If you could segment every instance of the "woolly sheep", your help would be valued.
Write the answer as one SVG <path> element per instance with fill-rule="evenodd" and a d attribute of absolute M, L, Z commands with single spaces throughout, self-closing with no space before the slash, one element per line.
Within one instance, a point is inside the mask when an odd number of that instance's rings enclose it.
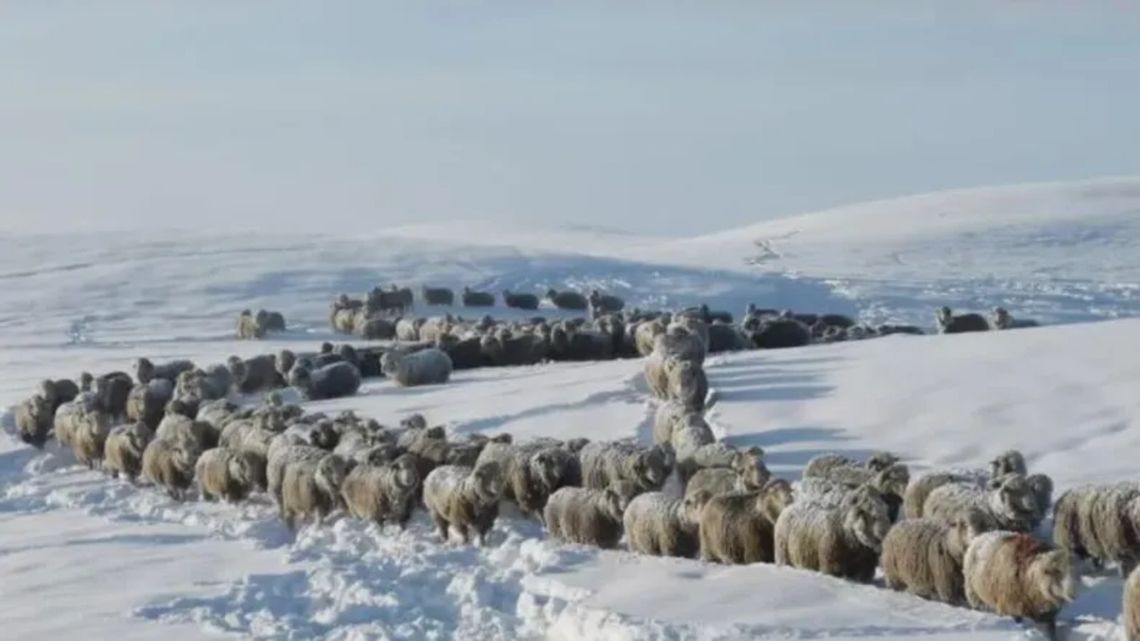
<path fill-rule="evenodd" d="M 680 498 L 671 498 L 660 492 L 653 491 L 639 494 L 626 507 L 623 517 L 623 524 L 630 550 L 648 555 L 694 558 L 699 550 L 699 528 L 701 508 L 709 498 L 703 494 Z"/>
<path fill-rule="evenodd" d="M 218 399 L 213 401 L 203 402 L 200 406 L 196 419 L 209 424 L 219 433 L 223 430 L 226 424 L 236 418 L 236 414 L 240 408 L 236 404 L 232 403 L 225 399 Z"/>
<path fill-rule="evenodd" d="M 965 469 L 931 471 L 920 477 L 908 486 L 905 496 L 904 505 L 907 518 L 919 518 L 924 516 L 924 505 L 929 494 L 936 488 L 949 483 L 965 483 L 984 488 L 995 479 L 1010 474 L 1027 474 L 1027 468 L 1024 456 L 1017 450 L 1010 449 L 1000 453 L 989 462 L 988 471 Z M 1039 495 L 1043 493 L 1040 481 L 1035 481 Z M 1043 514 L 1048 505 L 1042 507 Z"/>
<path fill-rule="evenodd" d="M 163 417 L 166 405 L 174 397 L 174 384 L 169 380 L 162 378 L 156 378 L 147 383 L 140 383 L 133 388 L 128 398 L 126 408 L 126 419 L 131 422 L 144 421 L 152 430 L 156 428 Z"/>
<path fill-rule="evenodd" d="M 687 408 L 693 411 L 699 412 L 704 410 L 709 388 L 708 379 L 702 366 L 689 361 L 680 361 L 674 367 L 666 368 L 667 386 L 667 394 L 669 398 L 680 402 Z"/>
<path fill-rule="evenodd" d="M 222 447 L 218 447 L 203 452 L 196 462 L 195 475 L 201 497 L 210 501 L 220 498 L 232 503 L 243 499 L 256 489 L 264 486 L 264 475 L 265 463 L 264 459 L 251 452 Z"/>
<path fill-rule="evenodd" d="M 1140 641 L 1140 570 L 1134 570 L 1129 574 L 1124 587 L 1122 602 L 1122 616 L 1125 635 L 1125 641 Z"/>
<path fill-rule="evenodd" d="M 111 372 L 93 379 L 95 406 L 115 417 L 121 417 L 125 414 L 127 400 L 134 384 L 130 376 L 122 372 Z"/>
<path fill-rule="evenodd" d="M 687 485 L 693 476 L 703 469 L 712 468 L 733 468 L 741 475 L 745 485 L 753 489 L 758 489 L 766 482 L 768 474 L 764 461 L 764 450 L 757 446 L 738 448 L 721 441 L 702 446 L 693 451 L 686 461 L 677 461 L 676 468 L 680 479 L 683 485 Z M 757 481 L 761 476 L 765 479 Z"/>
<path fill-rule="evenodd" d="M 634 332 L 634 340 L 637 353 L 642 356 L 649 356 L 654 350 L 657 337 L 664 334 L 667 330 L 667 323 L 662 319 L 655 319 L 650 321 L 644 322 L 638 325 Z"/>
<path fill-rule="evenodd" d="M 174 395 L 181 398 L 192 397 L 204 401 L 209 401 L 227 398 L 234 384 L 234 376 L 226 365 L 215 364 L 204 370 L 191 370 L 179 374 Z M 283 353 L 288 351 L 283 349 Z"/>
<path fill-rule="evenodd" d="M 887 506 L 880 493 L 872 488 L 864 486 L 846 496 L 838 507 L 827 507 L 810 503 L 796 502 L 781 513 L 775 528 L 775 557 L 777 565 L 787 565 L 866 583 L 873 579 L 882 543 L 890 527 Z"/>
<path fill-rule="evenodd" d="M 1004 308 L 998 307 L 993 310 L 993 315 L 992 326 L 996 329 L 1000 330 L 1036 327 L 1040 325 L 1037 321 L 1030 319 L 1025 319 L 1015 318 Z"/>
<path fill-rule="evenodd" d="M 703 560 L 731 564 L 770 563 L 774 561 L 774 528 L 780 514 L 794 502 L 794 496 L 790 484 L 781 478 L 769 482 L 761 489 L 750 492 L 737 492 L 711 497 L 701 511 L 699 531 L 701 556 Z"/>
<path fill-rule="evenodd" d="M 1140 543 L 1135 534 L 1140 528 L 1140 483 L 1124 482 L 1116 484 L 1079 486 L 1068 491 L 1059 498 L 1054 509 L 1054 542 L 1078 558 L 1088 558 L 1098 563 L 1118 562 L 1121 576 L 1128 576 L 1140 558 Z"/>
<path fill-rule="evenodd" d="M 390 351 L 384 354 L 381 361 L 383 371 L 386 376 L 395 380 L 397 384 L 407 387 L 421 385 L 446 383 L 449 379 L 453 368 L 451 360 L 446 353 L 436 348 L 430 348 L 409 354 L 402 354 L 395 351 Z"/>
<path fill-rule="evenodd" d="M 473 291 L 468 287 L 464 287 L 462 295 L 462 303 L 464 307 L 492 307 L 495 303 L 494 295 L 488 292 Z"/>
<path fill-rule="evenodd" d="M 133 485 L 142 470 L 143 453 L 153 436 L 153 431 L 144 421 L 130 424 L 117 426 L 112 429 L 105 442 L 103 468 L 115 478 L 123 474 Z"/>
<path fill-rule="evenodd" d="M 473 529 L 477 545 L 482 546 L 489 531 L 498 515 L 498 504 L 503 488 L 503 480 L 498 465 L 492 462 L 476 468 L 447 465 L 437 467 L 424 480 L 423 496 L 425 505 L 431 516 L 442 539 L 447 541 L 449 527 L 454 527 L 459 533 L 463 542 L 468 543 Z"/>
<path fill-rule="evenodd" d="M 539 306 L 539 299 L 536 295 L 528 293 L 513 293 L 509 290 L 503 290 L 502 297 L 505 305 L 509 308 L 528 310 L 536 310 Z"/>
<path fill-rule="evenodd" d="M 975 508 L 989 515 L 1002 530 L 1033 531 L 1043 518 L 1033 489 L 1022 475 L 1011 474 L 1002 478 L 992 489 L 982 488 L 966 483 L 953 483 L 941 486 L 929 494 L 924 507 L 924 516 L 952 523 L 969 509 Z"/>
<path fill-rule="evenodd" d="M 300 522 L 313 518 L 318 525 L 322 524 L 326 518 L 341 506 L 340 487 L 348 472 L 349 465 L 344 459 L 334 454 L 327 454 L 317 461 L 307 460 L 295 460 L 286 465 L 281 487 L 280 513 L 282 518 L 291 530 L 295 530 Z"/>
<path fill-rule="evenodd" d="M 592 314 L 596 315 L 608 313 L 614 313 L 622 311 L 625 306 L 625 301 L 616 295 L 604 294 L 595 289 L 590 292 L 587 300 L 589 308 Z"/>
<path fill-rule="evenodd" d="M 894 454 L 887 452 L 876 452 L 864 463 L 843 455 L 835 453 L 827 453 L 818 455 L 809 460 L 803 472 L 803 478 L 809 478 L 813 477 L 837 479 L 833 478 L 833 471 L 837 468 L 864 468 L 877 472 L 897 463 L 899 459 Z"/>
<path fill-rule="evenodd" d="M 604 490 L 575 487 L 563 487 L 551 495 L 544 509 L 544 522 L 551 537 L 566 542 L 590 545 L 605 549 L 615 549 L 623 533 L 623 514 L 630 501 L 635 490 L 628 482 L 620 482 Z"/>
<path fill-rule="evenodd" d="M 55 388 L 50 380 L 44 380 L 41 385 L 41 389 L 35 394 L 21 402 L 16 408 L 15 419 L 18 433 L 22 441 L 37 448 L 42 448 L 46 442 L 55 420 L 56 409 L 55 404 Z"/>
<path fill-rule="evenodd" d="M 939 309 L 936 316 L 940 330 L 943 334 L 987 331 L 991 329 L 989 322 L 981 314 L 971 313 L 954 315 L 949 307 L 945 306 Z"/>
<path fill-rule="evenodd" d="M 669 358 L 654 350 L 645 360 L 643 366 L 644 376 L 650 392 L 654 397 L 665 401 L 669 401 L 669 377 L 668 372 L 679 362 L 675 359 Z"/>
<path fill-rule="evenodd" d="M 577 456 L 559 443 L 540 441 L 517 445 L 509 443 L 492 442 L 485 445 L 475 464 L 476 468 L 493 463 L 499 469 L 503 482 L 503 497 L 516 503 L 523 514 L 532 515 L 542 518 L 544 507 L 550 495 L 565 486 L 577 486 L 582 484 L 582 469 Z"/>
<path fill-rule="evenodd" d="M 747 336 L 742 333 L 740 329 L 733 325 L 724 323 L 713 323 L 708 326 L 709 341 L 708 346 L 708 353 L 719 353 L 746 349 L 749 343 Z"/>
<path fill-rule="evenodd" d="M 415 501 L 415 490 L 420 480 L 413 455 L 405 454 L 389 464 L 381 465 L 359 464 L 348 473 L 341 487 L 341 495 L 350 514 L 356 518 L 382 524 L 386 521 L 394 522 L 403 530 L 411 516 Z"/>
<path fill-rule="evenodd" d="M 96 409 L 97 400 L 93 392 L 84 392 L 71 402 L 61 405 L 55 412 L 53 423 L 54 436 L 61 445 L 70 448 L 72 443 L 72 435 L 78 430 L 85 414 Z"/>
<path fill-rule="evenodd" d="M 318 400 L 338 398 L 354 395 L 359 389 L 362 382 L 360 370 L 353 364 L 341 361 L 313 370 L 298 366 L 294 368 L 290 375 L 290 384 L 301 391 L 308 400 Z"/>
<path fill-rule="evenodd" d="M 662 444 L 669 443 L 672 439 L 672 435 L 675 430 L 691 421 L 695 423 L 704 421 L 700 414 L 690 411 L 682 404 L 676 401 L 667 401 L 659 404 L 654 416 L 653 439 L 655 444 Z"/>
<path fill-rule="evenodd" d="M 262 328 L 264 332 L 282 332 L 286 331 L 286 325 L 284 316 L 281 312 L 259 309 L 255 317 L 257 323 Z"/>
<path fill-rule="evenodd" d="M 146 357 L 137 359 L 134 366 L 137 380 L 141 383 L 148 383 L 157 378 L 166 379 L 172 383 L 176 382 L 179 374 L 185 371 L 193 370 L 195 366 L 191 360 L 175 360 L 165 363 L 155 364 Z"/>
<path fill-rule="evenodd" d="M 427 305 L 434 306 L 450 306 L 454 304 L 454 292 L 449 288 L 425 286 L 421 288 L 421 295 Z"/>
<path fill-rule="evenodd" d="M 236 334 L 238 339 L 259 339 L 264 337 L 266 330 L 257 320 L 250 309 L 245 309 L 240 313 L 238 318 Z"/>
<path fill-rule="evenodd" d="M 142 459 L 142 475 L 150 482 L 165 489 L 170 496 L 176 500 L 182 500 L 193 481 L 196 462 L 201 452 L 198 442 L 191 436 L 179 431 L 170 438 L 153 438 L 145 448 Z"/>
<path fill-rule="evenodd" d="M 75 430 L 71 435 L 70 440 L 73 451 L 79 463 L 87 466 L 91 469 L 95 469 L 101 466 L 104 456 L 106 439 L 110 433 L 113 424 L 111 415 L 99 409 L 91 409 L 81 414 Z"/>
<path fill-rule="evenodd" d="M 227 365 L 232 375 L 235 385 L 239 391 L 246 394 L 273 389 L 282 386 L 282 376 L 277 372 L 275 355 L 265 354 L 246 359 L 235 356 L 231 356 L 227 361 Z"/>
<path fill-rule="evenodd" d="M 422 326 L 426 324 L 426 319 L 420 318 L 401 318 L 395 323 L 396 340 L 408 342 L 415 342 L 420 340 L 420 331 Z M 431 340 L 434 340 L 434 335 Z"/>
<path fill-rule="evenodd" d="M 670 444 L 674 454 L 674 467 L 679 470 L 684 470 L 682 481 L 686 481 L 696 471 L 696 466 L 693 460 L 698 450 L 702 447 L 716 442 L 716 438 L 704 420 L 699 417 L 694 416 L 692 420 L 687 421 L 672 432 Z"/>
<path fill-rule="evenodd" d="M 809 327 L 803 323 L 793 318 L 763 318 L 750 333 L 751 344 L 758 349 L 774 349 L 798 347 L 807 345 L 811 343 L 811 332 Z"/>
<path fill-rule="evenodd" d="M 267 490 L 280 507 L 282 499 L 282 489 L 287 469 L 292 463 L 315 463 L 330 453 L 317 447 L 306 444 L 294 435 L 283 434 L 274 438 L 270 445 L 268 452 L 266 474 Z"/>
<path fill-rule="evenodd" d="M 370 340 L 390 340 L 396 338 L 397 334 L 396 323 L 392 320 L 387 318 L 376 316 L 368 316 L 363 318 L 358 317 L 354 325 L 354 334 L 359 337 Z"/>
<path fill-rule="evenodd" d="M 680 315 L 674 318 L 667 331 L 666 334 L 682 335 L 687 334 L 697 339 L 699 342 L 702 358 L 708 354 L 709 336 L 708 323 L 701 318 L 691 315 Z"/>
<path fill-rule="evenodd" d="M 644 449 L 634 444 L 625 442 L 591 442 L 583 447 L 579 454 L 581 465 L 583 486 L 595 489 L 603 489 L 615 482 L 624 480 L 633 482 L 643 491 L 660 489 L 671 471 L 671 457 L 663 446 Z"/>
<path fill-rule="evenodd" d="M 664 360 L 672 359 L 691 362 L 698 365 L 703 365 L 706 354 L 705 344 L 700 337 L 692 333 L 682 326 L 672 324 L 666 332 L 655 337 L 653 345 L 653 352 L 659 355 Z"/>
<path fill-rule="evenodd" d="M 972 540 L 966 552 L 963 566 L 966 598 L 971 607 L 1013 617 L 1017 620 L 1028 618 L 1043 626 L 1050 639 L 1056 638 L 1056 616 L 1062 607 L 1075 598 L 1079 577 L 1067 552 L 1026 534 L 1006 531 L 996 531 L 983 534 Z"/>
<path fill-rule="evenodd" d="M 179 437 L 192 438 L 197 444 L 199 450 L 203 451 L 217 446 L 219 434 L 210 423 L 194 420 L 180 414 L 168 412 L 160 422 L 155 431 L 155 438 L 173 440 Z"/>
<path fill-rule="evenodd" d="M 759 490 L 769 482 L 771 475 L 762 459 L 762 451 L 741 450 L 736 452 L 732 467 L 711 467 L 699 469 L 690 477 L 685 485 L 685 496 L 692 496 L 702 492 L 711 497 L 738 491 L 745 492 Z"/>
<path fill-rule="evenodd" d="M 559 309 L 575 311 L 585 311 L 588 307 L 588 303 L 587 298 L 578 292 L 568 291 L 558 291 L 554 289 L 549 289 L 546 294 L 546 298 Z"/>
<path fill-rule="evenodd" d="M 903 520 L 891 528 L 883 542 L 881 562 L 886 585 L 894 590 L 905 591 L 923 598 L 936 600 L 955 605 L 966 605 L 964 588 L 963 559 L 970 541 L 977 536 L 994 528 L 992 523 L 982 511 L 970 510 L 951 524 L 939 520 L 923 518 Z"/>

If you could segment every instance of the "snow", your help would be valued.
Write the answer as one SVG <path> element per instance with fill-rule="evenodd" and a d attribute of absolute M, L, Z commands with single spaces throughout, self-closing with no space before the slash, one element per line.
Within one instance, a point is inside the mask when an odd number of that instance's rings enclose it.
<path fill-rule="evenodd" d="M 944 299 L 965 310 L 1001 305 L 1055 324 L 1041 328 L 960 336 L 906 336 L 781 351 L 713 356 L 706 365 L 716 400 L 708 415 L 716 433 L 735 445 L 762 445 L 774 474 L 795 480 L 810 457 L 830 450 L 861 457 L 878 448 L 898 451 L 916 474 L 934 466 L 981 466 L 994 452 L 1014 446 L 1025 452 L 1031 469 L 1052 475 L 1059 493 L 1078 483 L 1134 478 L 1140 404 L 1135 393 L 1140 367 L 1131 355 L 1140 341 L 1140 319 L 1102 320 L 1135 315 L 1136 257 L 1140 180 L 1122 178 L 1077 183 L 993 188 L 926 195 L 851 207 L 687 240 L 629 236 L 596 229 L 402 228 L 361 236 L 231 238 L 218 234 L 9 236 L 0 243 L 0 407 L 18 403 L 42 377 L 129 368 L 134 357 L 189 358 L 205 363 L 287 347 L 309 349 L 326 337 L 327 303 L 337 294 L 387 282 L 544 291 L 548 287 L 600 285 L 642 305 L 711 303 L 738 313 L 747 302 L 930 324 L 930 310 Z M 763 565 L 728 567 L 552 543 L 538 524 L 508 514 L 499 520 L 485 549 L 440 543 L 422 512 L 404 532 L 345 520 L 290 534 L 263 497 L 235 506 L 169 500 L 164 494 L 76 467 L 65 451 L 33 452 L 14 439 L 10 409 L 0 417 L 0 605 L 7 637 L 26 639 L 237 636 L 268 639 L 548 639 L 936 638 L 950 641 L 1025 638 L 1029 633 L 1012 621 L 799 571 Z M 355 397 L 312 403 L 314 409 L 353 409 L 387 423 L 417 411 L 452 432 L 650 440 L 653 412 L 638 360 L 460 371 L 446 385 L 403 389 L 369 380 Z M 1108 570 L 1084 577 L 1081 597 L 1061 615 L 1072 639 L 1117 638 L 1121 584 Z M 288 334 L 255 344 L 229 339 L 241 307 L 280 308 L 291 325 Z M 756 263 L 757 240 L 768 242 L 769 259 Z"/>

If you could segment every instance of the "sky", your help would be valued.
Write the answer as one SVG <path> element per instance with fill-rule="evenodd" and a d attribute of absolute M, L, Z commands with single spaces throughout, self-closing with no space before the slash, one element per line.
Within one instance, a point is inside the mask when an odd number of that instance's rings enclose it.
<path fill-rule="evenodd" d="M 673 2 L 485 2 L 111 1 L 14 0 L 0 4 L 0 231 L 206 227 L 219 230 L 373 230 L 405 224 L 462 220 L 605 227 L 645 233 L 691 235 L 866 200 L 956 187 L 1140 173 L 1140 5 L 1121 2 Z"/>

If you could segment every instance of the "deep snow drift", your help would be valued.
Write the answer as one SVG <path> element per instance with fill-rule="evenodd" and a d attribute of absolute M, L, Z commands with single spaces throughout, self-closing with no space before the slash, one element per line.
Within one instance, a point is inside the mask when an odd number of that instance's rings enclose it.
<path fill-rule="evenodd" d="M 1118 180 L 941 194 L 858 207 L 685 241 L 567 230 L 476 234 L 477 227 L 395 229 L 366 239 L 306 238 L 235 239 L 175 235 L 156 245 L 137 238 L 53 237 L 4 239 L 0 262 L 3 304 L 0 321 L 0 400 L 8 406 L 28 394 L 40 376 L 126 368 L 135 356 L 190 357 L 206 363 L 324 339 L 327 304 L 338 291 L 359 291 L 380 281 L 544 290 L 549 286 L 602 286 L 645 306 L 709 301 L 738 313 L 748 301 L 807 310 L 827 309 L 929 323 L 931 307 L 942 302 L 982 308 L 1001 303 L 1051 321 L 1132 315 L 1136 253 L 1117 249 L 1135 241 L 1140 181 Z M 171 502 L 165 495 L 70 466 L 67 454 L 34 452 L 16 442 L 6 413 L 0 444 L 0 598 L 13 639 L 199 637 L 206 633 L 294 639 L 552 638 L 559 639 L 907 638 L 1008 639 L 1026 635 L 1014 622 L 798 571 L 765 566 L 724 567 L 552 544 L 537 524 L 508 516 L 500 520 L 486 550 L 439 545 L 422 513 L 403 534 L 347 520 L 291 536 L 264 500 L 233 506 Z M 1132 478 L 1140 444 L 1135 386 L 1140 368 L 1129 355 L 1140 342 L 1140 319 L 965 336 L 893 337 L 874 341 L 713 357 L 707 367 L 718 400 L 708 414 L 719 438 L 764 446 L 775 474 L 795 479 L 811 455 L 828 450 L 860 455 L 879 447 L 899 451 L 917 472 L 931 465 L 978 465 L 998 449 L 1021 447 L 1032 469 L 1053 475 L 1058 493 L 1080 482 Z M 416 410 L 456 432 L 647 439 L 652 412 L 638 360 L 459 372 L 447 386 L 399 390 L 380 380 L 367 383 L 357 397 L 313 404 L 328 409 L 352 408 L 386 422 Z M 1085 578 L 1082 597 L 1061 617 L 1079 639 L 1116 634 L 1121 582 L 1104 574 Z M 293 328 L 286 337 L 255 344 L 227 339 L 239 309 L 263 305 L 283 310 Z M 862 235 L 844 237 L 839 220 Z M 768 259 L 754 261 L 767 241 Z M 883 261 L 898 250 L 905 261 Z"/>

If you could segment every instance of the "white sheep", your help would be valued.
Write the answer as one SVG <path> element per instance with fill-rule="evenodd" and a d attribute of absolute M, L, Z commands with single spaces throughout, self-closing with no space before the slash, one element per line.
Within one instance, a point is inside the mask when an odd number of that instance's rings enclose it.
<path fill-rule="evenodd" d="M 648 555 L 694 558 L 699 550 L 699 529 L 701 509 L 708 499 L 704 493 L 682 498 L 672 498 L 660 492 L 647 492 L 637 495 L 626 507 L 623 517 L 623 523 L 630 550 Z"/>
<path fill-rule="evenodd" d="M 446 383 L 449 379 L 453 370 L 453 365 L 449 356 L 443 351 L 437 348 L 428 348 L 409 354 L 402 354 L 394 350 L 386 352 L 381 359 L 383 373 L 401 386 L 408 387 L 422 385 Z"/>
<path fill-rule="evenodd" d="M 420 480 L 413 455 L 404 454 L 391 463 L 382 465 L 358 464 L 347 475 L 341 487 L 341 495 L 350 514 L 356 518 L 381 524 L 387 521 L 395 522 L 402 530 L 411 517 L 416 495 L 415 489 Z"/>
<path fill-rule="evenodd" d="M 443 465 L 432 470 L 424 481 L 423 500 L 436 526 L 441 539 L 448 540 L 449 527 L 454 527 L 459 533 L 463 542 L 468 543 L 472 530 L 478 546 L 484 545 L 487 534 L 498 515 L 498 506 L 503 488 L 503 479 L 499 466 L 493 461 L 476 468 L 451 465 Z"/>
<path fill-rule="evenodd" d="M 873 579 L 882 543 L 891 527 L 887 506 L 880 493 L 866 485 L 844 497 L 838 507 L 798 501 L 781 513 L 775 528 L 775 557 L 777 565 L 787 565 L 866 583 Z"/>

